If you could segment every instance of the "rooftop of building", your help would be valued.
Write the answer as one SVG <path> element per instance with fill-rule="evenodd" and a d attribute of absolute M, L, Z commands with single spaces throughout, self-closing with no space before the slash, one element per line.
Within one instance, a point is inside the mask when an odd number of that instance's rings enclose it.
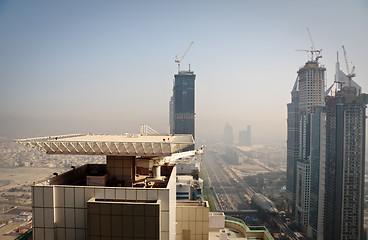
<path fill-rule="evenodd" d="M 325 66 L 317 61 L 316 60 L 312 61 L 310 60 L 306 62 L 305 65 L 304 65 L 299 68 L 299 72 L 301 70 L 305 70 L 307 68 L 314 68 L 318 67 L 322 69 L 323 70 L 325 70 Z"/>
<path fill-rule="evenodd" d="M 193 176 L 189 175 L 180 175 L 176 177 L 177 183 L 183 183 L 193 181 L 194 177 L 193 179 Z"/>
<path fill-rule="evenodd" d="M 176 204 L 177 207 L 199 207 L 197 206 L 209 207 L 208 201 L 177 201 Z"/>
<path fill-rule="evenodd" d="M 79 134 L 56 136 L 23 139 L 15 140 L 15 142 L 38 149 L 48 154 L 62 154 L 85 155 L 103 155 L 126 156 L 168 156 L 194 144 L 193 136 L 188 134 L 176 135 L 150 135 L 146 136 L 137 134 L 111 135 L 97 134 L 93 134 Z"/>
<path fill-rule="evenodd" d="M 107 164 L 86 164 L 82 166 L 60 174 L 55 173 L 55 176 L 46 181 L 39 184 L 40 185 L 59 185 L 80 186 L 115 187 L 123 187 L 126 185 L 124 180 L 120 180 L 115 177 L 111 178 L 108 172 Z M 135 175 L 130 187 L 141 188 L 166 188 L 172 172 L 174 166 L 166 164 L 161 166 L 160 177 L 154 177 L 150 174 L 148 170 L 143 168 L 138 168 Z"/>
<path fill-rule="evenodd" d="M 192 71 L 180 71 L 175 75 L 194 75 L 194 72 Z"/>
<path fill-rule="evenodd" d="M 274 239 L 265 226 L 248 226 L 241 220 L 237 218 L 233 217 L 227 216 L 222 212 L 210 212 L 210 216 L 211 217 L 217 220 L 212 221 L 212 227 L 210 219 L 209 234 L 209 240 L 224 239 L 228 239 L 249 240 L 272 240 Z"/>
<path fill-rule="evenodd" d="M 129 187 L 152 188 L 166 188 L 171 176 L 173 166 L 170 164 L 171 160 L 169 156 L 194 144 L 193 136 L 188 134 L 170 135 L 158 135 L 136 134 L 114 135 L 92 134 L 75 134 L 71 135 L 54 136 L 16 140 L 18 143 L 35 148 L 50 154 L 89 155 L 106 155 L 106 164 L 86 164 L 77 168 L 73 167 L 73 170 L 60 174 L 55 174 L 56 176 L 42 184 L 51 185 L 95 186 L 108 187 Z"/>

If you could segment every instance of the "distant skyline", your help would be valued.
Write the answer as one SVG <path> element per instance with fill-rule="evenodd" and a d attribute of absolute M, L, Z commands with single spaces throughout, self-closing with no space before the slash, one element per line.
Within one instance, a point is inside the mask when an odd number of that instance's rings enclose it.
<path fill-rule="evenodd" d="M 323 49 L 321 63 L 326 66 L 327 85 L 332 84 L 335 72 L 336 52 L 339 51 L 341 69 L 346 72 L 345 63 L 341 45 L 345 45 L 350 68 L 355 65 L 357 76 L 355 80 L 362 88 L 363 92 L 368 93 L 368 2 L 363 0 L 346 1 L 338 0 L 316 1 L 188 1 L 182 2 L 170 1 L 18 1 L 2 0 L 0 7 L 0 136 L 25 137 L 74 133 L 113 133 L 138 132 L 140 124 L 144 123 L 161 132 L 167 132 L 168 127 L 169 105 L 174 75 L 177 71 L 175 55 L 181 56 L 191 42 L 195 42 L 181 64 L 182 70 L 187 70 L 189 62 L 196 76 L 196 130 L 197 140 L 221 135 L 226 122 L 233 126 L 235 134 L 252 124 L 252 138 L 256 141 L 262 139 L 286 141 L 286 105 L 290 100 L 290 93 L 299 68 L 309 59 L 308 53 L 294 51 L 298 49 L 310 49 L 311 43 L 305 27 L 309 28 L 316 48 Z"/>

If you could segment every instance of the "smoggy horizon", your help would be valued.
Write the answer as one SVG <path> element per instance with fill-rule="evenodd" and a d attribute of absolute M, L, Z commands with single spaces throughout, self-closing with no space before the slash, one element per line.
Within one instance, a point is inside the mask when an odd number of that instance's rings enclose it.
<path fill-rule="evenodd" d="M 140 124 L 146 124 L 163 133 L 168 133 L 169 103 L 172 92 L 174 74 L 177 73 L 176 54 L 180 58 L 193 40 L 193 45 L 181 63 L 181 70 L 188 70 L 189 63 L 196 76 L 196 141 L 222 137 L 226 121 L 233 127 L 235 143 L 238 138 L 238 132 L 252 125 L 252 136 L 255 142 L 270 141 L 286 142 L 286 104 L 290 102 L 290 93 L 296 78 L 298 69 L 310 58 L 308 52 L 294 51 L 298 49 L 310 50 L 312 43 L 305 28 L 309 28 L 316 49 L 322 49 L 323 58 L 319 60 L 326 67 L 327 87 L 331 85 L 334 79 L 336 56 L 338 50 L 341 70 L 347 73 L 342 46 L 346 48 L 349 68 L 355 67 L 355 81 L 360 84 L 364 93 L 368 92 L 368 70 L 365 66 L 368 61 L 368 3 L 364 1 L 343 2 L 330 0 L 325 2 L 314 1 L 308 2 L 314 9 L 307 8 L 306 2 L 242 1 L 223 2 L 219 1 L 203 2 L 190 1 L 183 4 L 170 1 L 149 2 L 102 1 L 54 2 L 4 1 L 0 3 L 0 136 L 21 137 L 30 137 L 78 133 L 138 133 Z"/>

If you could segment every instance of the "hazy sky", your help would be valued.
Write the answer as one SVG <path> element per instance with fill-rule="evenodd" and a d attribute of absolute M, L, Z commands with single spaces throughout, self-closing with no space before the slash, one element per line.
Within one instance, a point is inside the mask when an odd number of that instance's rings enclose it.
<path fill-rule="evenodd" d="M 321 61 L 327 68 L 327 85 L 332 83 L 335 70 L 336 51 L 340 51 L 341 69 L 346 72 L 341 46 L 346 45 L 350 67 L 356 65 L 356 80 L 362 87 L 364 92 L 368 92 L 368 2 L 364 0 L 259 1 L 103 1 L 58 1 L 0 0 L 0 135 L 23 137 L 73 133 L 137 133 L 142 122 L 161 132 L 167 132 L 168 116 L 168 102 L 172 93 L 173 74 L 177 72 L 175 55 L 181 56 L 191 42 L 195 42 L 182 63 L 182 69 L 187 69 L 189 62 L 196 75 L 196 129 L 198 139 L 221 135 L 226 121 L 233 126 L 235 135 L 250 124 L 255 138 L 286 139 L 286 105 L 290 100 L 290 92 L 296 77 L 296 72 L 308 59 L 308 53 L 295 51 L 295 49 L 310 49 L 311 45 L 306 28 L 310 29 L 316 48 L 323 48 Z"/>

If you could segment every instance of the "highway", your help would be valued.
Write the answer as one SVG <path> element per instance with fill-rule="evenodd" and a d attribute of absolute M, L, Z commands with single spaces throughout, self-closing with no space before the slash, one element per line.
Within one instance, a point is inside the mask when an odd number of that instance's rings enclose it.
<path fill-rule="evenodd" d="M 246 201 L 245 195 L 252 197 L 256 192 L 241 178 L 237 175 L 221 157 L 220 153 L 221 149 L 216 149 L 210 147 L 206 149 L 202 165 L 207 172 L 211 193 L 215 201 L 215 204 L 217 211 L 221 211 L 229 213 L 234 212 L 240 212 L 248 210 L 252 210 L 252 206 Z M 267 214 L 267 217 L 272 220 L 289 239 L 294 240 L 298 239 L 295 234 L 294 234 L 277 214 L 273 213 L 274 214 Z"/>
<path fill-rule="evenodd" d="M 220 156 L 220 154 L 212 149 L 207 149 L 202 163 L 208 174 L 209 181 L 209 185 L 212 193 L 215 200 L 215 204 L 218 211 L 227 211 L 246 210 L 251 209 L 244 196 L 246 194 L 253 193 L 245 187 L 248 186 L 232 171 Z"/>

